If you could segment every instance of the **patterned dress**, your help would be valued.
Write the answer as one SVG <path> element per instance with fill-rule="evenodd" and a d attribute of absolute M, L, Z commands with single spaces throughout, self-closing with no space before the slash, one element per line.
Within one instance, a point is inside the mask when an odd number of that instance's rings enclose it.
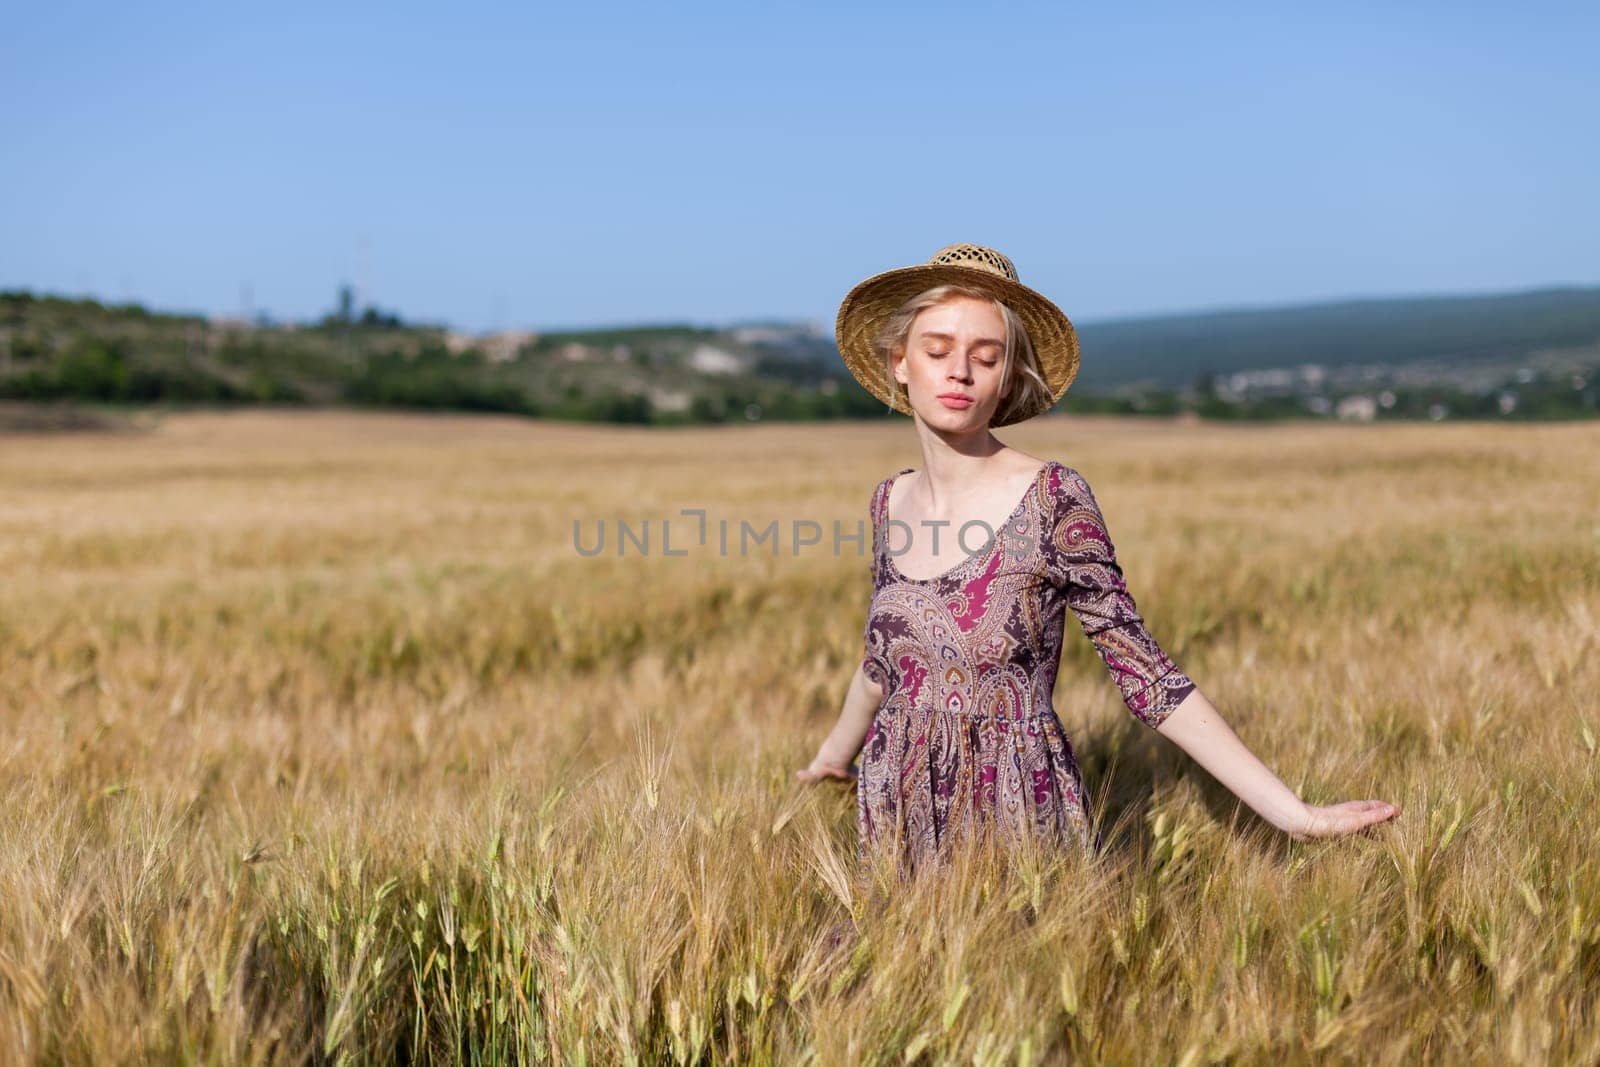
<path fill-rule="evenodd" d="M 865 635 L 864 670 L 885 692 L 863 745 L 857 782 L 858 859 L 873 849 L 893 849 L 902 875 L 948 857 L 951 844 L 967 835 L 997 831 L 1010 840 L 1029 833 L 1099 852 L 1105 842 L 1092 823 L 1075 754 L 1051 703 L 1063 642 L 1065 609 L 1070 608 L 1101 658 L 1131 714 L 1154 729 L 1195 687 L 1149 634 L 1126 586 L 1101 512 L 1086 480 L 1075 470 L 1052 460 L 1043 465 L 1012 513 L 986 545 L 934 579 L 909 579 L 896 569 L 892 552 L 903 552 L 913 532 L 909 525 L 886 514 L 890 487 L 908 468 L 878 484 L 870 501 L 874 535 L 872 600 Z M 974 549 L 988 531 L 979 523 L 961 541 Z"/>

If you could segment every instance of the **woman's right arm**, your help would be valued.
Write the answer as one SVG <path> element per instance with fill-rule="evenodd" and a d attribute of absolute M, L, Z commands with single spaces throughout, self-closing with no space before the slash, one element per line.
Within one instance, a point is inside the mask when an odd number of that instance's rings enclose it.
<path fill-rule="evenodd" d="M 868 673 L 869 653 L 859 658 L 849 684 L 838 719 L 809 766 L 796 772 L 796 777 L 805 782 L 813 782 L 828 778 L 851 780 L 855 777 L 854 759 L 861 749 L 870 730 L 872 722 L 884 698 L 884 687 Z M 875 589 L 877 584 L 877 540 L 884 493 L 888 483 L 886 479 L 879 482 L 871 495 L 868 510 L 873 540 L 873 554 L 867 570 Z M 870 600 L 867 625 L 870 629 Z"/>
<path fill-rule="evenodd" d="M 883 688 L 867 676 L 864 664 L 858 663 L 847 690 L 837 722 L 822 743 L 815 757 L 807 768 L 796 772 L 796 777 L 809 783 L 830 777 L 848 780 L 855 778 L 852 762 L 861 749 L 883 697 Z"/>

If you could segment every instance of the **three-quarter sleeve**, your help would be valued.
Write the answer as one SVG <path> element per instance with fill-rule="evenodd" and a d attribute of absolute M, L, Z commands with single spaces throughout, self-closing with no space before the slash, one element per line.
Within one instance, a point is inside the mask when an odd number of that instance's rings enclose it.
<path fill-rule="evenodd" d="M 1051 577 L 1115 682 L 1131 715 L 1152 728 L 1158 727 L 1196 686 L 1190 678 L 1174 664 L 1147 629 L 1126 584 L 1102 513 L 1086 480 L 1072 468 L 1058 467 L 1060 481 L 1053 486 L 1051 523 L 1043 533 L 1045 553 Z"/>
<path fill-rule="evenodd" d="M 869 502 L 869 563 L 868 567 L 872 592 L 876 593 L 879 575 L 878 568 L 879 564 L 878 541 L 881 509 L 883 504 L 883 496 L 888 479 L 876 485 Z M 870 598 L 863 636 L 863 657 L 862 664 L 865 676 L 881 688 L 886 687 L 887 681 L 882 666 L 873 652 L 871 638 L 873 621 Z"/>

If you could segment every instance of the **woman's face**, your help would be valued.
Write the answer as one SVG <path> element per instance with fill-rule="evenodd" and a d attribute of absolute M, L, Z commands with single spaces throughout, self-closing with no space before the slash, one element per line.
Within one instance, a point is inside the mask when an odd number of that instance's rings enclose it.
<path fill-rule="evenodd" d="M 958 297 L 920 312 L 912 324 L 903 358 L 894 361 L 894 379 L 906 385 L 911 408 L 933 428 L 957 431 L 986 427 L 1001 400 L 1000 377 L 1005 348 L 1005 322 L 991 302 L 969 297 Z"/>

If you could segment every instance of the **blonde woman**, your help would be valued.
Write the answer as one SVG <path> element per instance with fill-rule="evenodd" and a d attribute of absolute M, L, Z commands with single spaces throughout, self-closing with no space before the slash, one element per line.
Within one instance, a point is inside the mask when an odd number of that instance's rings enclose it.
<path fill-rule="evenodd" d="M 903 874 L 946 859 L 956 841 L 989 833 L 1104 848 L 1073 749 L 1051 704 L 1068 609 L 1093 644 L 1132 716 L 1176 743 L 1264 819 L 1297 839 L 1344 835 L 1399 814 L 1393 805 L 1375 799 L 1309 806 L 1252 754 L 1194 682 L 1171 660 L 1147 630 L 1123 579 L 1104 517 L 1085 478 L 1072 467 L 1009 448 L 991 432 L 1047 411 L 1065 392 L 1079 369 L 1078 343 L 1072 323 L 1051 301 L 1019 282 L 1011 260 L 991 249 L 963 243 L 940 250 L 927 263 L 877 274 L 854 286 L 840 308 L 836 328 L 841 357 L 865 388 L 912 419 L 924 462 L 881 481 L 872 493 L 873 587 L 862 662 L 850 682 L 840 717 L 800 779 L 857 781 L 859 859 L 875 848 L 892 850 Z"/>

